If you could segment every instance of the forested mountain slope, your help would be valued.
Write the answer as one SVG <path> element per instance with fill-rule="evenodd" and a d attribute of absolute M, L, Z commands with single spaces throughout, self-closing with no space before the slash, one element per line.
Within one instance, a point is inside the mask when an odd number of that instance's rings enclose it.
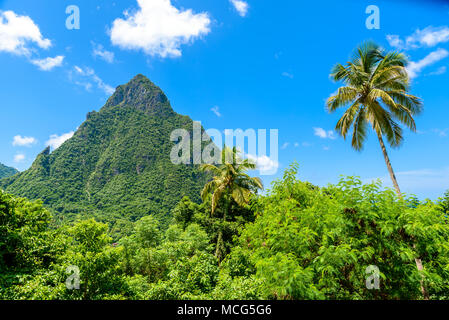
<path fill-rule="evenodd" d="M 153 214 L 165 217 L 184 195 L 199 201 L 200 191 L 208 177 L 193 165 L 173 165 L 170 160 L 170 152 L 174 144 L 170 139 L 171 131 L 183 127 L 191 132 L 193 124 L 191 118 L 175 113 L 163 91 L 142 75 L 138 75 L 125 85 L 119 86 L 100 111 L 89 113 L 85 122 L 79 127 L 74 136 L 53 152 L 48 148 L 38 155 L 30 169 L 15 176 L 1 181 L 0 186 L 10 193 L 32 199 L 42 199 L 47 207 L 53 210 L 61 220 L 73 220 L 78 217 L 94 217 L 102 221 L 134 221 L 146 215 Z"/>
<path fill-rule="evenodd" d="M 19 172 L 14 168 L 8 167 L 0 163 L 0 179 L 4 178 L 9 177 Z"/>

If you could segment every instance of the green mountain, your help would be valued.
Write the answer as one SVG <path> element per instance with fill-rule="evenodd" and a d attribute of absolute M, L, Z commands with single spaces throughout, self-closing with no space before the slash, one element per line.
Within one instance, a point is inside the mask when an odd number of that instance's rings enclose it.
<path fill-rule="evenodd" d="M 32 199 L 40 199 L 62 220 L 72 221 L 78 218 L 93 217 L 101 221 L 126 223 L 150 214 L 159 215 L 163 220 L 180 200 L 184 196 L 188 196 L 195 201 L 199 201 L 200 192 L 208 178 L 196 165 L 173 165 L 170 160 L 170 152 L 174 145 L 169 136 L 174 129 L 183 128 L 192 132 L 193 121 L 187 116 L 180 115 L 173 111 L 169 101 L 162 90 L 142 75 L 138 75 L 125 85 L 119 86 L 100 111 L 88 113 L 86 121 L 79 127 L 74 136 L 53 152 L 48 148 L 38 155 L 31 168 L 13 177 L 1 180 L 0 184 L 7 192 Z"/>
<path fill-rule="evenodd" d="M 0 179 L 12 176 L 19 172 L 18 171 L 14 168 L 8 167 L 0 163 Z"/>

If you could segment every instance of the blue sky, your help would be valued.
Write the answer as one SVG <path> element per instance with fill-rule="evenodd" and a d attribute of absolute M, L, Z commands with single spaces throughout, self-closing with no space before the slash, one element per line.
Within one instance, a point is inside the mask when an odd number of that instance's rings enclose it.
<path fill-rule="evenodd" d="M 213 0 L 123 0 L 119 1 L 87 0 L 0 0 L 0 97 L 2 112 L 0 131 L 0 162 L 24 170 L 30 166 L 37 154 L 49 144 L 57 148 L 84 120 L 88 112 L 100 109 L 115 87 L 128 81 L 138 73 L 144 74 L 164 90 L 176 111 L 201 122 L 205 128 L 229 129 L 279 129 L 279 169 L 276 175 L 263 177 L 266 186 L 277 177 L 295 160 L 300 163 L 300 178 L 319 185 L 337 182 L 341 175 L 356 175 L 367 181 L 373 178 L 382 178 L 387 186 L 391 185 L 377 139 L 371 134 L 362 153 L 353 151 L 348 142 L 332 132 L 341 113 L 327 114 L 324 101 L 340 86 L 329 79 L 329 71 L 335 63 L 345 63 L 356 46 L 364 40 L 374 40 L 387 49 L 404 51 L 411 59 L 412 93 L 424 99 L 425 112 L 417 118 L 418 133 L 407 133 L 405 144 L 399 149 L 389 150 L 392 163 L 403 191 L 436 200 L 449 186 L 449 93 L 448 89 L 449 43 L 449 5 L 444 1 L 309 1 Z M 80 29 L 66 29 L 66 7 L 75 4 L 80 10 Z M 376 5 L 380 11 L 380 29 L 367 29 L 365 22 L 369 15 L 364 12 L 368 5 Z"/>

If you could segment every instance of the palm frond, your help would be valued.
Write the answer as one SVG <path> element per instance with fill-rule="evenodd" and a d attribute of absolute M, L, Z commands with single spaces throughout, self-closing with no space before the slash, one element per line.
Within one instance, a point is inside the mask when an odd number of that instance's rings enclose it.
<path fill-rule="evenodd" d="M 351 144 L 354 149 L 358 151 L 360 151 L 363 149 L 363 145 L 366 138 L 367 134 L 366 107 L 362 107 L 359 111 L 355 120 L 353 128 L 353 134 Z"/>
<path fill-rule="evenodd" d="M 412 115 L 418 115 L 422 112 L 423 108 L 423 105 L 421 99 L 417 97 L 407 93 L 405 91 L 401 90 L 389 90 L 385 93 L 389 94 L 396 103 L 403 105 L 409 110 Z"/>
<path fill-rule="evenodd" d="M 347 134 L 353 123 L 360 106 L 360 101 L 356 100 L 351 107 L 347 109 L 343 115 L 337 123 L 335 130 L 344 138 L 346 138 Z"/>
<path fill-rule="evenodd" d="M 206 184 L 201 192 L 201 197 L 204 202 L 206 200 L 208 195 L 212 193 L 213 193 L 214 190 L 216 186 L 216 184 L 214 180 L 211 181 L 207 183 Z"/>
<path fill-rule="evenodd" d="M 355 99 L 356 99 L 359 93 L 359 92 L 356 88 L 348 86 L 344 87 L 340 87 L 337 91 L 336 95 L 330 97 L 327 101 L 326 105 L 329 112 L 333 112 L 337 109 L 341 107 L 343 107 L 350 103 Z"/>
<path fill-rule="evenodd" d="M 213 174 L 218 174 L 220 173 L 220 169 L 215 165 L 211 164 L 201 164 L 200 166 L 200 170 L 203 171 L 207 171 L 215 173 Z"/>
<path fill-rule="evenodd" d="M 248 202 L 250 194 L 264 187 L 260 178 L 252 178 L 245 172 L 256 168 L 255 164 L 247 159 L 240 159 L 239 152 L 236 147 L 230 148 L 224 146 L 222 153 L 222 157 L 223 163 L 218 166 L 207 164 L 202 165 L 201 170 L 210 171 L 214 173 L 213 179 L 205 185 L 201 193 L 201 196 L 204 202 L 211 193 L 211 211 L 213 215 L 217 207 L 222 199 L 226 199 L 223 201 L 229 201 L 229 197 L 232 197 L 240 206 Z"/>
<path fill-rule="evenodd" d="M 396 147 L 400 146 L 403 140 L 402 130 L 398 124 L 394 121 L 390 113 L 383 108 L 376 100 L 370 107 L 369 110 L 371 117 L 374 130 L 379 134 L 386 136 L 388 141 L 392 147 Z"/>
<path fill-rule="evenodd" d="M 232 197 L 236 203 L 240 206 L 242 206 L 248 203 L 251 192 L 250 190 L 244 188 L 236 187 L 232 190 Z"/>

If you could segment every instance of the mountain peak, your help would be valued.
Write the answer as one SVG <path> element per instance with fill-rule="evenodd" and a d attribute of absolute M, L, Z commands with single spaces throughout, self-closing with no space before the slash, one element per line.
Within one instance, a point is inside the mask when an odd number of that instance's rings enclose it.
<path fill-rule="evenodd" d="M 130 82 L 137 81 L 141 81 L 146 82 L 152 84 L 153 84 L 150 79 L 145 76 L 146 75 L 141 74 L 137 74 Z"/>
<path fill-rule="evenodd" d="M 145 76 L 141 74 L 138 74 L 126 84 L 119 86 L 114 93 L 108 100 L 106 103 L 105 108 L 120 106 L 133 107 L 151 116 L 161 116 L 165 117 L 174 113 L 169 101 L 163 91 Z"/>

